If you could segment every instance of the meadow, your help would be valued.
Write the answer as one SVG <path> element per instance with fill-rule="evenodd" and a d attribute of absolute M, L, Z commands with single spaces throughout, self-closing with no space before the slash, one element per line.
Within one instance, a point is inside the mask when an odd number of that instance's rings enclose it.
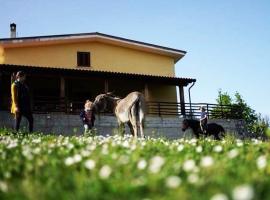
<path fill-rule="evenodd" d="M 229 200 L 270 199 L 270 161 L 269 157 L 270 147 L 269 143 L 257 139 L 241 140 L 231 137 L 227 137 L 221 141 L 216 141 L 209 138 L 184 140 L 186 139 L 170 140 L 159 138 L 134 139 L 130 136 L 68 136 L 45 135 L 41 133 L 25 134 L 27 133 L 14 134 L 9 130 L 2 129 L 0 133 L 0 199 L 28 199 L 32 200 L 55 199 L 111 199 L 124 200 L 141 199 L 148 200 L 165 199 L 172 200 L 176 199 Z"/>

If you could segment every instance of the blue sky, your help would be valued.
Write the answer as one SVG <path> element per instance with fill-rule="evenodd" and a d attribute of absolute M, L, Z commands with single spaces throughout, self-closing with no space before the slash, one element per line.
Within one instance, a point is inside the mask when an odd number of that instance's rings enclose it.
<path fill-rule="evenodd" d="M 232 94 L 236 91 L 240 92 L 249 105 L 257 111 L 270 116 L 269 97 L 270 81 L 269 77 L 270 71 L 270 1 L 232 0 L 221 1 L 211 0 L 198 1 L 166 0 L 116 0 L 112 1 L 98 0 L 94 1 L 88 0 L 65 1 L 61 0 L 54 1 L 50 0 L 45 1 L 37 0 L 0 0 L 0 38 L 9 37 L 9 24 L 13 22 L 17 23 L 18 36 L 27 36 L 87 32 L 100 32 L 142 41 L 167 46 L 184 50 L 188 52 L 184 58 L 176 64 L 176 75 L 180 77 L 187 77 L 196 78 L 197 82 L 192 91 L 192 102 L 215 102 L 219 88 Z"/>

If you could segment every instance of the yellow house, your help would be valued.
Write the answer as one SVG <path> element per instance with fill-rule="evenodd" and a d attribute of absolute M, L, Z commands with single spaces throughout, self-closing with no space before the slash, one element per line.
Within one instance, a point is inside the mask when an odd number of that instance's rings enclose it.
<path fill-rule="evenodd" d="M 82 103 L 86 99 L 94 99 L 95 96 L 101 93 L 112 91 L 119 96 L 124 96 L 128 93 L 135 90 L 144 93 L 148 102 L 177 102 L 177 94 L 176 89 L 179 87 L 181 103 L 184 104 L 184 87 L 191 83 L 196 81 L 195 79 L 181 78 L 175 77 L 175 63 L 185 56 L 186 52 L 181 50 L 161 46 L 114 36 L 96 32 L 90 33 L 59 35 L 38 36 L 32 37 L 16 37 L 16 25 L 11 23 L 11 38 L 6 38 L 0 39 L 0 101 L 0 106 L 4 109 L 9 106 L 10 82 L 11 74 L 19 70 L 23 70 L 27 72 L 28 76 L 28 84 L 31 89 L 33 96 L 34 107 L 37 111 L 42 110 L 42 106 L 46 101 L 46 110 L 60 110 L 63 106 L 75 111 Z"/>

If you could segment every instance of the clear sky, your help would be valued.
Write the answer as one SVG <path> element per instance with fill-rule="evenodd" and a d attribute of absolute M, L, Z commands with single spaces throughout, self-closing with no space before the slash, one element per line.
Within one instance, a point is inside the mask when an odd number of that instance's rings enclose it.
<path fill-rule="evenodd" d="M 176 64 L 176 75 L 180 77 L 188 77 L 198 79 L 192 90 L 192 102 L 215 102 L 219 88 L 232 94 L 236 91 L 240 92 L 249 105 L 257 111 L 270 116 L 269 98 L 270 100 L 270 81 L 269 77 L 270 71 L 270 0 L 225 0 L 221 1 L 213 0 L 200 1 L 196 0 L 122 0 L 46 0 L 0 0 L 0 38 L 9 37 L 9 23 L 16 22 L 19 36 L 29 36 L 88 32 L 100 32 L 184 50 L 188 52 L 186 56 Z"/>

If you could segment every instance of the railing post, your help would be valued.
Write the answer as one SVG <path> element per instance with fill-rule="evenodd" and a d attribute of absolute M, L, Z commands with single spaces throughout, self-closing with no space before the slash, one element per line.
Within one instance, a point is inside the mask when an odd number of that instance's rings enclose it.
<path fill-rule="evenodd" d="M 159 118 L 161 116 L 160 103 L 158 101 L 158 112 Z"/>
<path fill-rule="evenodd" d="M 209 110 L 209 104 L 207 102 L 207 113 L 208 119 L 210 117 Z"/>
<path fill-rule="evenodd" d="M 221 117 L 224 118 L 223 105 L 221 103 Z"/>
<path fill-rule="evenodd" d="M 109 84 L 107 79 L 105 79 L 104 84 L 104 92 L 107 93 L 109 92 Z"/>

